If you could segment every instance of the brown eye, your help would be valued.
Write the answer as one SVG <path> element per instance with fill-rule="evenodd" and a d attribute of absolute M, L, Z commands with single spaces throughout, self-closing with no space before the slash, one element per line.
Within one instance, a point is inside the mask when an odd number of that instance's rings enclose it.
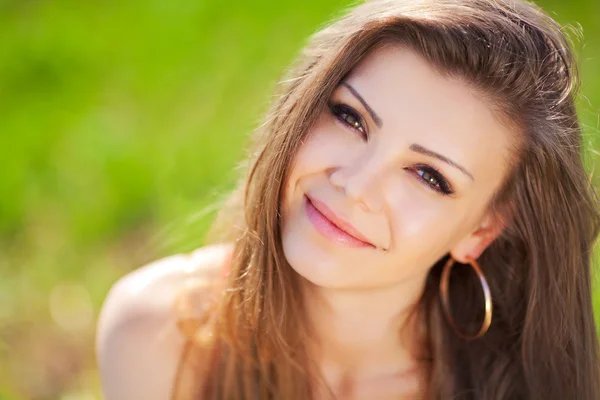
<path fill-rule="evenodd" d="M 434 190 L 444 195 L 450 195 L 454 193 L 454 191 L 447 180 L 445 178 L 438 170 L 430 166 L 426 165 L 421 165 L 410 168 L 413 171 L 418 175 L 420 180 L 429 187 Z"/>
<path fill-rule="evenodd" d="M 330 104 L 329 107 L 334 117 L 344 124 L 350 127 L 350 128 L 359 132 L 365 137 L 367 137 L 367 134 L 362 117 L 354 110 L 350 107 L 344 104 Z"/>
<path fill-rule="evenodd" d="M 420 174 L 423 179 L 427 182 L 434 186 L 439 186 L 439 184 L 437 180 L 433 175 L 426 171 L 423 171 L 422 174 Z"/>
<path fill-rule="evenodd" d="M 348 124 L 357 129 L 360 129 L 361 127 L 360 121 L 353 115 L 351 114 L 344 113 L 343 115 L 342 113 L 342 118 L 344 118 Z"/>

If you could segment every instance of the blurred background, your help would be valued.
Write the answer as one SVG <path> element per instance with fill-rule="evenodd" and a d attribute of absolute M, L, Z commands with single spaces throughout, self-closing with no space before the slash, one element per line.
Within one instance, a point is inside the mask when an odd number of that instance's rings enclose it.
<path fill-rule="evenodd" d="M 158 257 L 199 247 L 216 210 L 212 205 L 234 184 L 234 167 L 240 159 L 249 134 L 259 123 L 276 82 L 310 34 L 351 3 L 343 0 L 266 1 L 168 0 L 0 0 L 0 399 L 101 399 L 93 346 L 96 317 L 110 286 L 122 275 Z M 578 106 L 587 137 L 589 171 L 600 162 L 592 156 L 594 148 L 599 150 L 600 72 L 600 2 L 596 0 L 562 1 L 537 1 L 560 22 L 582 29 L 583 40 L 573 35 L 580 61 L 583 84 Z"/>

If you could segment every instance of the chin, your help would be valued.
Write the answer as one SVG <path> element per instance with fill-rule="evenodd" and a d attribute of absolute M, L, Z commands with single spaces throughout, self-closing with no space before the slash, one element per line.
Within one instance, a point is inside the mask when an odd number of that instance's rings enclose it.
<path fill-rule="evenodd" d="M 338 287 L 344 284 L 343 280 L 343 272 L 340 264 L 331 259 L 333 255 L 324 252 L 312 245 L 292 235 L 288 236 L 284 235 L 282 243 L 284 254 L 291 267 L 301 276 L 308 281 L 315 285 L 323 287 Z"/>
<path fill-rule="evenodd" d="M 331 242 L 316 233 L 299 208 L 296 208 L 294 214 L 285 216 L 282 228 L 282 243 L 283 251 L 287 261 L 296 272 L 308 281 L 317 286 L 329 288 L 338 288 L 355 287 L 364 281 L 364 277 L 359 277 L 360 272 L 364 272 L 364 265 L 368 265 L 369 261 L 364 258 L 369 256 L 364 253 L 365 249 L 359 249 L 347 248 Z"/>

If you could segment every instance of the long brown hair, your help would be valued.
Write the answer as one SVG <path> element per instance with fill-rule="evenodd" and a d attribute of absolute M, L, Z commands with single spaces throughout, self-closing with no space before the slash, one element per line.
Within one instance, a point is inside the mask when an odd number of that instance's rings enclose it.
<path fill-rule="evenodd" d="M 597 199 L 582 164 L 581 130 L 574 105 L 579 81 L 570 45 L 560 26 L 535 5 L 521 0 L 379 0 L 357 5 L 313 35 L 278 86 L 274 102 L 254 138 L 252 151 L 243 166 L 247 173 L 222 208 L 213 228 L 214 239 L 235 242 L 227 280 L 193 330 L 184 330 L 195 347 L 197 399 L 310 399 L 319 377 L 303 345 L 310 336 L 297 275 L 282 254 L 280 206 L 283 188 L 295 154 L 338 83 L 365 56 L 382 44 L 398 44 L 414 50 L 442 74 L 461 79 L 488 99 L 501 119 L 514 128 L 518 143 L 506 182 L 490 203 L 508 222 L 505 230 L 478 259 L 492 290 L 494 319 L 490 329 L 480 340 L 466 341 L 457 336 L 444 319 L 439 300 L 439 279 L 446 257 L 431 267 L 419 308 L 428 328 L 429 378 L 426 397 L 433 399 L 591 399 L 600 397 L 598 340 L 592 308 L 591 279 L 592 252 L 600 221 Z M 452 304 L 461 320 L 477 320 L 483 306 L 464 294 L 479 291 L 477 278 L 467 274 L 451 281 Z"/>

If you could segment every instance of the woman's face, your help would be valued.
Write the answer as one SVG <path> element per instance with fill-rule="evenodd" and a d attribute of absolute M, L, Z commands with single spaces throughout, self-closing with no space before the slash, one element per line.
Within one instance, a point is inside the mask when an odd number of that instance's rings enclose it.
<path fill-rule="evenodd" d="M 455 78 L 443 77 L 412 51 L 398 46 L 386 46 L 376 50 L 363 60 L 334 91 L 327 107 L 313 126 L 295 159 L 285 189 L 282 207 L 283 224 L 282 237 L 284 253 L 288 261 L 297 272 L 316 285 L 334 288 L 370 288 L 393 285 L 411 279 L 422 279 L 434 263 L 449 252 L 462 263 L 466 256 L 477 257 L 502 229 L 500 222 L 487 212 L 487 205 L 507 173 L 513 132 L 495 117 L 485 100 L 466 84 Z"/>

